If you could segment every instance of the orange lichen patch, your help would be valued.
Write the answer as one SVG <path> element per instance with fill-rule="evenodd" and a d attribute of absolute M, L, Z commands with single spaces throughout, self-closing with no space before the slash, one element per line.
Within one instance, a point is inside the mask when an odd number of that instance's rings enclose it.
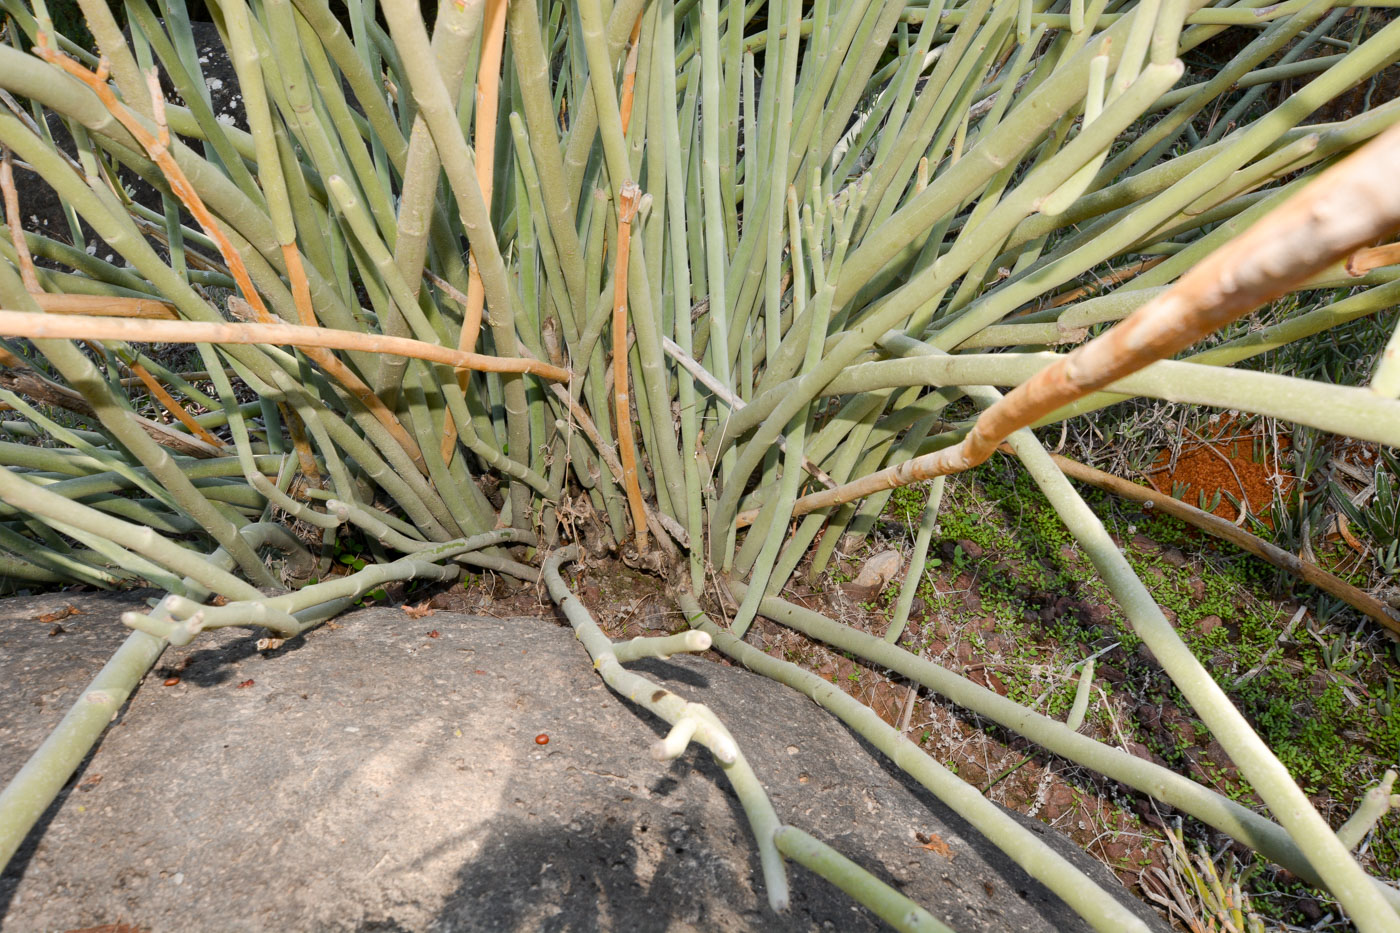
<path fill-rule="evenodd" d="M 1173 462 L 1172 450 L 1164 449 L 1158 453 L 1146 476 L 1154 488 L 1234 522 L 1240 515 L 1231 497 L 1246 502 L 1250 514 L 1266 522 L 1276 493 L 1290 491 L 1296 481 L 1277 457 L 1290 447 L 1290 440 L 1285 434 L 1272 439 L 1229 418 L 1223 418 L 1206 432 L 1184 442 Z"/>

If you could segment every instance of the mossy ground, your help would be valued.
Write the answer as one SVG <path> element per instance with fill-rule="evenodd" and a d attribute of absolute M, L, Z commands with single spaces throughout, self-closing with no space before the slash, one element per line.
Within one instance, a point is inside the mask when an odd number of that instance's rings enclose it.
<path fill-rule="evenodd" d="M 1260 807 L 1258 798 L 1135 634 L 1087 559 L 1025 473 L 1006 461 L 949 481 L 914 610 L 899 643 L 1051 717 L 1067 716 L 1083 660 L 1096 658 L 1091 704 L 1082 731 L 1177 770 L 1249 806 Z M 1359 795 L 1400 759 L 1400 704 L 1395 703 L 1396 652 L 1374 623 L 1250 556 L 1214 542 L 1175 520 L 1091 490 L 1082 491 L 1180 634 L 1335 827 L 1349 816 Z M 905 721 L 909 736 L 992 798 L 1059 826 L 1116 869 L 1125 882 L 1153 891 L 1158 870 L 1169 871 L 1170 852 L 1162 831 L 1174 814 L 1100 777 L 1043 754 L 1020 739 L 922 692 L 907 711 L 908 685 L 771 625 L 760 626 L 769 649 L 821 672 L 894 722 Z M 880 635 L 892 615 L 898 580 L 878 594 L 861 593 L 848 582 L 865 555 L 889 546 L 907 553 L 927 491 L 910 486 L 893 495 L 871 544 L 837 562 L 819 586 L 798 586 L 789 595 Z M 1326 898 L 1253 861 L 1236 845 L 1259 915 L 1287 922 L 1316 924 L 1330 909 Z M 1400 874 L 1400 819 L 1384 819 L 1363 845 L 1363 861 L 1382 878 Z M 1188 834 L 1220 851 L 1222 841 L 1187 822 Z"/>

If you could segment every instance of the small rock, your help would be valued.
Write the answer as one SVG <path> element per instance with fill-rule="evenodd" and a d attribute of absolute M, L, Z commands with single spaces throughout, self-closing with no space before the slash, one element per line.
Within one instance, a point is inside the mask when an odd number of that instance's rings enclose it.
<path fill-rule="evenodd" d="M 1144 535 L 1140 534 L 1134 534 L 1131 540 L 1132 546 L 1140 550 L 1151 552 L 1155 552 L 1159 550 L 1161 545 Z"/>
<path fill-rule="evenodd" d="M 1180 549 L 1173 547 L 1169 547 L 1162 552 L 1162 559 L 1171 566 L 1179 568 L 1185 566 L 1187 562 L 1187 558 Z"/>
<path fill-rule="evenodd" d="M 963 553 L 969 558 L 974 559 L 979 559 L 984 555 L 985 549 L 980 545 L 968 539 L 959 539 L 957 545 L 962 548 Z"/>
<path fill-rule="evenodd" d="M 1056 808 L 1061 813 L 1071 808 L 1074 804 L 1075 795 L 1073 790 L 1068 784 L 1056 784 L 1050 789 L 1047 800 L 1048 806 Z"/>
<path fill-rule="evenodd" d="M 1109 607 L 1100 603 L 1091 603 L 1085 602 L 1080 604 L 1082 617 L 1088 625 L 1103 626 L 1108 624 L 1111 618 L 1111 611 Z"/>
<path fill-rule="evenodd" d="M 883 589 L 896 575 L 902 567 L 903 561 L 899 552 L 894 550 L 886 550 L 871 557 L 865 562 L 854 582 L 859 586 L 877 589 Z"/>
<path fill-rule="evenodd" d="M 1100 664 L 1097 669 L 1099 676 L 1110 683 L 1116 684 L 1120 684 L 1126 681 L 1126 674 L 1121 670 L 1114 666 L 1106 664 Z"/>
<path fill-rule="evenodd" d="M 1316 922 L 1321 920 L 1323 916 L 1323 911 L 1321 905 L 1315 898 L 1307 897 L 1302 897 L 1295 904 L 1295 908 L 1310 922 Z"/>
<path fill-rule="evenodd" d="M 1218 615 L 1207 615 L 1196 620 L 1195 626 L 1202 635 L 1208 634 L 1224 623 Z"/>

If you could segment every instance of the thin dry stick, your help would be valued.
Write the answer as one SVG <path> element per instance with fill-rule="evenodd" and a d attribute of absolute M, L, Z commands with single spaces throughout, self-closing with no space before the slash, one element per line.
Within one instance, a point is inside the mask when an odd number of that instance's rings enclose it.
<path fill-rule="evenodd" d="M 476 86 L 474 149 L 478 182 L 487 211 L 491 208 L 494 178 L 495 141 L 505 26 L 506 0 L 487 0 L 483 20 L 483 41 Z M 468 253 L 468 289 L 458 347 L 465 352 L 473 349 L 479 339 L 485 297 L 474 249 Z M 457 445 L 458 430 L 451 414 L 446 413 L 440 453 L 444 462 L 450 464 Z M 463 391 L 467 390 L 466 373 L 459 375 L 459 384 Z"/>
<path fill-rule="evenodd" d="M 43 315 L 0 309 L 0 335 L 33 339 L 73 339 L 116 340 L 139 343 L 163 342 L 229 344 L 267 344 L 384 353 L 445 364 L 461 369 L 510 373 L 528 373 L 550 381 L 565 382 L 569 376 L 568 370 L 535 359 L 493 357 L 406 338 L 281 323 L 252 323 L 173 321 L 141 321 L 128 318 L 90 316 L 81 318 Z"/>
<path fill-rule="evenodd" d="M 308 438 L 305 425 L 299 413 L 284 402 L 279 401 L 277 405 L 283 422 L 287 427 L 300 468 L 311 486 L 319 488 L 321 484 L 320 471 L 315 459 L 315 455 Z"/>
<path fill-rule="evenodd" d="M 64 409 L 88 417 L 96 415 L 93 408 L 81 394 L 46 378 L 29 366 L 27 362 L 4 352 L 0 357 L 0 364 L 11 368 L 0 370 L 0 387 L 44 404 Z M 199 439 L 178 431 L 167 425 L 141 417 L 134 412 L 127 411 L 126 416 L 159 444 L 186 455 L 203 458 L 222 456 L 224 452 L 222 447 L 210 445 Z M 32 313 L 30 317 L 42 317 Z"/>
<path fill-rule="evenodd" d="M 1110 285 L 1117 285 L 1130 280 L 1162 263 L 1169 257 L 1165 256 L 1156 256 L 1098 277 L 1095 282 L 1056 295 L 1043 307 L 1056 308 L 1076 302 L 1097 292 Z"/>
<path fill-rule="evenodd" d="M 8 148 L 4 148 L 0 161 L 0 189 L 3 193 L 4 211 L 12 242 L 17 254 L 22 282 L 26 290 L 33 293 L 41 290 L 32 258 L 29 252 L 21 225 L 21 217 L 17 191 L 14 182 L 12 153 Z"/>
<path fill-rule="evenodd" d="M 170 132 L 164 117 L 164 102 L 154 68 L 148 76 L 157 131 L 154 137 L 134 115 L 119 102 L 106 82 L 109 64 L 105 57 L 100 60 L 97 72 L 92 72 L 47 44 L 44 36 L 34 53 L 80 80 L 92 90 L 103 104 L 143 148 L 165 177 L 172 190 L 216 244 L 239 290 L 260 321 L 270 325 L 275 320 L 254 286 L 245 264 L 170 152 Z M 371 412 L 426 476 L 428 467 L 417 444 L 396 417 L 369 387 L 334 355 L 318 348 L 326 346 L 313 341 L 306 344 L 308 357 L 339 382 Z"/>
<path fill-rule="evenodd" d="M 309 284 L 295 240 L 281 245 L 299 321 L 304 326 L 315 328 L 320 325 L 312 304 Z M 320 472 L 304 424 L 298 411 L 283 402 L 278 402 L 283 421 L 287 426 L 301 469 L 313 486 L 320 487 Z"/>
<path fill-rule="evenodd" d="M 628 341 L 627 304 L 628 269 L 630 249 L 630 227 L 637 210 L 641 189 L 629 178 L 620 188 L 615 287 L 612 322 L 614 394 L 618 448 L 623 469 L 624 485 L 634 524 L 637 549 L 644 554 L 647 550 L 648 540 L 645 508 L 637 473 L 637 460 L 630 415 L 629 376 L 627 360 Z"/>
<path fill-rule="evenodd" d="M 186 409 L 175 400 L 153 375 L 141 365 L 133 361 L 129 364 L 129 368 L 144 384 L 150 393 L 159 403 L 196 436 L 213 447 L 221 448 L 225 445 L 195 420 Z"/>
<path fill-rule="evenodd" d="M 1067 476 L 1127 499 L 1142 503 L 1226 540 L 1244 550 L 1298 576 L 1306 582 L 1340 599 L 1379 622 L 1395 635 L 1400 635 L 1400 621 L 1382 602 L 1319 567 L 1265 541 L 1227 520 L 1164 494 L 1057 454 L 1051 457 Z"/>
<path fill-rule="evenodd" d="M 620 110 L 622 133 L 626 134 L 629 127 L 634 98 L 634 92 L 639 49 L 639 41 L 642 18 L 640 14 L 634 24 L 629 41 L 630 47 L 624 68 L 620 99 Z"/>
<path fill-rule="evenodd" d="M 725 403 L 736 411 L 745 407 L 746 403 L 735 393 L 728 389 L 670 338 L 662 336 L 663 348 L 676 362 Z M 801 463 L 802 468 L 822 485 L 828 488 L 834 488 L 836 484 L 827 473 L 804 456 Z M 786 452 L 786 437 L 780 434 L 775 442 L 780 450 Z"/>
<path fill-rule="evenodd" d="M 983 411 L 963 440 L 956 445 L 892 466 L 831 490 L 821 491 L 796 500 L 793 517 L 904 485 L 970 469 L 986 460 L 1007 435 L 1160 359 L 1167 358 L 1260 305 L 1289 291 L 1296 283 L 1400 227 L 1400 186 L 1393 182 L 1400 165 L 1400 127 L 1394 127 L 1324 173 L 1254 226 L 1195 266 L 1175 284 L 1101 336 L 1065 355 Z"/>

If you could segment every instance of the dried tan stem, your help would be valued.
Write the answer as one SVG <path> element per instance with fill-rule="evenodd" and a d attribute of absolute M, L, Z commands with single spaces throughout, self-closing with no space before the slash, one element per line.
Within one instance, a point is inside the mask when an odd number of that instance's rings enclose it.
<path fill-rule="evenodd" d="M 224 446 L 222 442 L 200 425 L 186 409 L 178 403 L 151 373 L 138 363 L 132 362 L 128 366 L 146 387 L 150 394 L 194 435 L 213 447 L 220 448 Z"/>
<path fill-rule="evenodd" d="M 12 242 L 16 250 L 22 282 L 26 290 L 33 293 L 41 290 L 32 258 L 21 225 L 21 216 L 17 190 L 14 182 L 12 153 L 8 148 L 4 148 L 0 161 L 0 190 L 3 194 L 4 211 Z"/>
<path fill-rule="evenodd" d="M 311 300 L 309 284 L 302 261 L 300 252 L 295 243 L 282 244 L 282 250 L 295 305 L 301 325 L 309 327 L 314 327 L 319 325 Z"/>
<path fill-rule="evenodd" d="M 1120 284 L 1130 280 L 1162 263 L 1169 257 L 1165 256 L 1154 256 L 1098 277 L 1096 282 L 1054 295 L 1045 307 L 1056 308 L 1073 303 L 1098 292 L 1107 286 Z"/>
<path fill-rule="evenodd" d="M 1167 358 L 1362 247 L 1400 228 L 1400 186 L 1393 181 L 1400 164 L 1400 127 L 1394 127 L 1324 173 L 1290 199 L 1189 271 L 1175 284 L 1101 336 L 1062 357 L 983 411 L 963 440 L 956 445 L 892 466 L 831 490 L 824 490 L 796 500 L 793 517 L 934 477 L 965 471 L 985 461 L 1007 435 L 1160 359 Z"/>
<path fill-rule="evenodd" d="M 162 300 L 128 297 L 37 292 L 31 296 L 44 312 L 62 315 L 91 315 L 152 320 L 178 320 L 173 305 Z"/>
<path fill-rule="evenodd" d="M 1382 602 L 1312 563 L 1302 559 L 1238 527 L 1234 523 L 1169 496 L 1057 454 L 1051 454 L 1054 461 L 1067 476 L 1124 498 L 1139 502 L 1184 521 L 1296 575 L 1303 580 L 1340 599 L 1379 622 L 1395 635 L 1400 635 L 1400 622 Z"/>
<path fill-rule="evenodd" d="M 287 427 L 297 457 L 300 470 L 305 475 L 312 486 L 320 487 L 320 472 L 316 462 L 314 452 L 307 437 L 305 425 L 299 413 L 284 402 L 277 402 L 283 422 Z"/>
<path fill-rule="evenodd" d="M 483 20 L 483 45 L 478 73 L 474 145 L 477 176 L 486 208 L 490 210 L 493 195 L 499 92 L 505 28 L 506 0 L 487 0 Z M 478 339 L 484 307 L 484 289 L 476 264 L 474 260 L 469 264 L 468 302 L 458 347 L 465 350 L 474 347 Z"/>
<path fill-rule="evenodd" d="M 637 461 L 630 416 L 630 400 L 627 356 L 628 348 L 627 297 L 631 221 L 635 218 L 641 189 L 629 178 L 620 188 L 615 287 L 612 319 L 614 396 L 618 448 L 623 470 L 624 487 L 633 519 L 638 552 L 646 553 L 648 538 L 645 508 L 637 473 Z"/>
<path fill-rule="evenodd" d="M 298 247 L 294 241 L 282 244 L 282 250 L 298 317 L 303 326 L 315 328 L 319 326 L 311 299 L 309 284 Z M 320 473 L 300 415 L 295 409 L 279 403 L 301 470 L 316 487 L 320 485 Z"/>
<path fill-rule="evenodd" d="M 155 342 L 231 344 L 266 344 L 385 353 L 449 365 L 459 369 L 532 374 L 551 381 L 567 382 L 569 371 L 535 359 L 502 358 L 457 350 L 413 339 L 280 323 L 252 323 L 173 321 L 145 321 L 126 318 L 93 316 L 78 318 L 0 310 L 0 335 L 36 339 L 80 339 Z"/>
<path fill-rule="evenodd" d="M 623 135 L 627 133 L 633 108 L 636 73 L 639 54 L 639 42 L 642 17 L 640 14 L 635 21 L 629 40 L 630 46 L 625 63 L 619 104 L 620 108 L 621 124 Z"/>
<path fill-rule="evenodd" d="M 505 26 L 506 0 L 487 0 L 483 16 L 483 39 L 476 86 L 474 149 L 478 182 L 487 211 L 491 208 L 494 180 L 495 143 Z M 468 283 L 458 347 L 465 352 L 475 347 L 479 338 L 485 302 L 484 288 L 473 248 L 468 254 Z M 444 463 L 451 463 L 457 444 L 458 430 L 450 411 L 445 418 L 440 452 Z M 459 375 L 459 386 L 466 391 L 466 373 Z"/>
<path fill-rule="evenodd" d="M 1400 243 L 1391 243 L 1385 245 L 1365 248 L 1357 251 L 1347 258 L 1345 267 L 1348 273 L 1353 276 L 1360 276 L 1374 269 L 1389 265 L 1400 263 Z"/>

